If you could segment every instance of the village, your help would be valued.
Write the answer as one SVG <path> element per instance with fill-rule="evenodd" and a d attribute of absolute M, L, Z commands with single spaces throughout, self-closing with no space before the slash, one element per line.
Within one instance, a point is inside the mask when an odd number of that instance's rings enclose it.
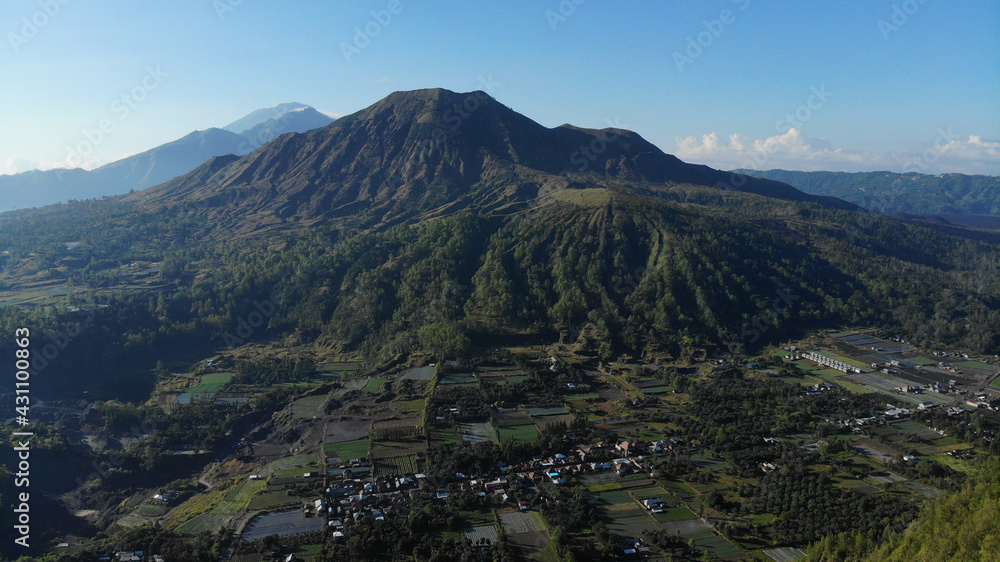
<path fill-rule="evenodd" d="M 327 541 L 345 540 L 360 526 L 413 517 L 415 511 L 448 515 L 440 534 L 484 547 L 500 542 L 523 558 L 557 560 L 552 512 L 574 489 L 583 491 L 592 514 L 606 529 L 607 536 L 577 535 L 578 540 L 615 548 L 618 556 L 655 558 L 660 550 L 649 541 L 658 532 L 721 559 L 739 559 L 756 550 L 775 560 L 797 559 L 804 553 L 794 546 L 774 544 L 760 536 L 767 517 L 732 508 L 752 501 L 745 491 L 771 472 L 780 471 L 790 450 L 808 461 L 837 487 L 856 495 L 905 494 L 919 501 L 946 493 L 918 471 L 933 465 L 961 475 L 978 453 L 975 445 L 952 434 L 967 425 L 973 412 L 995 412 L 1000 405 L 995 358 L 970 358 L 939 351 L 932 366 L 915 349 L 893 350 L 873 333 L 836 333 L 788 344 L 748 362 L 725 357 L 665 365 L 632 361 L 604 362 L 573 345 L 497 349 L 477 364 L 448 361 L 402 366 L 363 377 L 350 361 L 320 365 L 297 399 L 209 464 L 196 486 L 147 492 L 128 501 L 117 524 L 121 529 L 154 521 L 182 533 L 231 532 L 230 560 L 314 559 Z M 713 443 L 694 436 L 692 427 L 705 422 L 694 385 L 738 372 L 753 384 L 792 384 L 789 396 L 800 410 L 810 403 L 823 412 L 821 433 L 775 429 L 739 445 L 761 459 L 750 465 L 734 463 L 724 436 Z M 153 399 L 164 408 L 237 406 L 256 389 L 229 384 L 231 359 L 220 355 L 189 378 L 180 377 Z M 836 404 L 857 401 L 850 409 Z"/>

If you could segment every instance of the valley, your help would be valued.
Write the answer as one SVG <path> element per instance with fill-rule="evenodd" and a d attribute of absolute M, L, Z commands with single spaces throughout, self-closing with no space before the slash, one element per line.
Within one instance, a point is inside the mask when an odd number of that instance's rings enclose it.
<path fill-rule="evenodd" d="M 192 560 L 435 560 L 774 559 L 835 559 L 903 545 L 938 504 L 989 484 L 998 428 L 997 344 L 1000 340 L 999 248 L 985 230 L 893 218 L 776 182 L 684 163 L 628 130 L 541 126 L 483 93 L 429 89 L 398 93 L 320 128 L 280 136 L 244 156 L 220 155 L 173 179 L 134 193 L 0 214 L 0 334 L 30 326 L 33 508 L 54 514 L 33 524 L 38 560 L 90 561 L 106 556 Z M 584 170 L 573 171 L 574 152 L 599 140 L 606 144 Z M 476 106 L 447 136 L 438 134 L 454 107 L 470 107 Z M 12 416 L 2 428 L 8 443 L 19 426 Z M 0 339 L 0 354 L 14 354 L 13 342 Z M 15 460 L 10 446 L 0 452 L 5 467 Z M 15 393 L 5 392 L 2 403 L 13 413 Z M 3 478 L 2 496 L 13 494 L 12 478 Z"/>
<path fill-rule="evenodd" d="M 924 500 L 942 496 L 966 479 L 979 455 L 991 455 L 1000 421 L 1000 388 L 990 384 L 998 374 L 996 358 L 914 348 L 876 329 L 818 333 L 742 361 L 734 357 L 663 363 L 596 360 L 586 338 L 543 345 L 482 350 L 480 357 L 431 363 L 427 357 L 365 374 L 357 361 L 317 362 L 301 381 L 258 384 L 239 382 L 250 373 L 263 374 L 261 357 L 297 355 L 272 344 L 234 350 L 197 362 L 192 372 L 169 374 L 159 384 L 148 402 L 170 420 L 181 410 L 202 410 L 209 419 L 248 407 L 254 397 L 280 388 L 292 391 L 289 402 L 266 421 L 228 433 L 215 450 L 174 450 L 168 454 L 212 459 L 198 477 L 138 491 L 122 501 L 108 521 L 125 531 L 153 523 L 184 537 L 208 532 L 228 538 L 227 559 L 253 561 L 292 554 L 305 561 L 319 555 L 362 556 L 350 537 L 411 524 L 417 510 L 439 519 L 426 543 L 472 538 L 475 548 L 498 548 L 541 559 L 555 559 L 556 552 L 592 550 L 623 557 L 630 551 L 695 557 L 703 551 L 721 559 L 763 554 L 776 560 L 800 557 L 806 541 L 868 523 L 837 519 L 838 510 L 859 504 L 889 514 L 902 526 Z M 800 491 L 826 498 L 829 520 L 789 519 L 767 494 L 789 472 L 817 487 Z M 569 519 L 558 503 L 574 501 L 579 512 Z M 804 356 L 813 354 L 846 369 L 830 368 Z M 134 448 L 160 431 L 154 432 L 124 446 Z M 98 441 L 115 431 L 83 436 Z"/>

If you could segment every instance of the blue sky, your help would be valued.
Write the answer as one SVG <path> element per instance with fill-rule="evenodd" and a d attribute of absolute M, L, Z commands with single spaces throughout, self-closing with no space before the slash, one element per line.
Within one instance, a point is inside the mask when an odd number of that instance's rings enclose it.
<path fill-rule="evenodd" d="M 166 0 L 5 0 L 0 3 L 4 40 L 0 50 L 0 173 L 65 165 L 67 149 L 95 136 L 103 121 L 106 128 L 85 161 L 89 167 L 157 146 L 197 129 L 224 125 L 256 109 L 294 100 L 340 115 L 356 111 L 395 91 L 438 86 L 460 91 L 484 89 L 506 105 L 549 127 L 568 122 L 585 127 L 622 126 L 636 131 L 667 152 L 687 160 L 722 167 L 987 173 L 1000 176 L 1000 5 L 994 0 L 846 0 L 835 2 L 788 0 L 703 0 L 634 1 L 566 0 L 492 2 L 387 0 L 358 1 Z"/>

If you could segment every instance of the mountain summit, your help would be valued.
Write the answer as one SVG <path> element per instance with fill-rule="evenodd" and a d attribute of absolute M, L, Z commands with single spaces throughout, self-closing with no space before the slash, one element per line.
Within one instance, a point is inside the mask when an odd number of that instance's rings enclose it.
<path fill-rule="evenodd" d="M 84 199 L 121 194 L 133 190 L 141 190 L 189 172 L 213 157 L 229 154 L 244 155 L 265 144 L 280 134 L 305 131 L 330 124 L 335 119 L 304 104 L 290 103 L 255 111 L 222 129 L 216 128 L 195 131 L 181 138 L 132 156 L 115 161 L 90 171 L 79 169 L 57 169 L 0 176 L 0 211 L 62 202 L 72 199 Z"/>
<path fill-rule="evenodd" d="M 471 207 L 482 211 L 515 210 L 555 191 L 578 187 L 593 187 L 654 193 L 666 186 L 683 184 L 736 190 L 796 201 L 805 201 L 843 208 L 854 207 L 836 199 L 810 196 L 782 183 L 733 174 L 686 163 L 663 152 L 634 132 L 613 128 L 585 129 L 569 125 L 547 128 L 505 106 L 482 91 L 459 93 L 441 89 L 396 92 L 365 109 L 340 119 L 326 127 L 299 134 L 283 135 L 260 149 L 220 167 L 218 160 L 205 165 L 215 169 L 199 169 L 135 196 L 153 206 L 194 205 L 215 214 L 264 223 L 306 221 L 344 216 L 368 224 L 391 224 L 421 216 L 439 216 Z"/>

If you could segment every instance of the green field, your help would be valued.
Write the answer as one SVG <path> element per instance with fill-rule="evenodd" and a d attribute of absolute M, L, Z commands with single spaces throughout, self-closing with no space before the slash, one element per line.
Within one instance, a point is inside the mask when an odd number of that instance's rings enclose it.
<path fill-rule="evenodd" d="M 402 401 L 397 401 L 392 403 L 394 408 L 399 412 L 405 414 L 422 412 L 425 404 L 425 399 L 421 399 Z"/>
<path fill-rule="evenodd" d="M 140 506 L 137 510 L 138 514 L 145 517 L 159 517 L 165 515 L 170 509 L 166 506 L 146 503 Z"/>
<path fill-rule="evenodd" d="M 387 381 L 386 379 L 376 378 L 370 378 L 361 390 L 365 392 L 372 393 L 376 393 L 380 392 L 382 387 Z"/>
<path fill-rule="evenodd" d="M 380 477 L 399 476 L 407 474 L 413 474 L 421 472 L 415 455 L 403 455 L 399 456 L 376 458 L 374 463 L 374 477 Z"/>
<path fill-rule="evenodd" d="M 214 373 L 203 375 L 198 384 L 186 390 L 186 392 L 194 394 L 216 393 L 235 376 L 235 373 L 229 372 L 223 373 Z"/>
<path fill-rule="evenodd" d="M 910 362 L 914 363 L 918 365 L 935 365 L 939 362 L 925 357 L 919 356 L 921 357 L 913 357 L 905 359 Z"/>
<path fill-rule="evenodd" d="M 659 386 L 652 387 L 640 389 L 647 394 L 659 394 L 671 392 L 676 389 L 672 386 L 663 385 Z"/>
<path fill-rule="evenodd" d="M 298 499 L 290 496 L 282 489 L 277 491 L 271 491 L 260 494 L 254 497 L 250 502 L 248 507 L 252 510 L 265 509 L 270 509 L 299 503 Z"/>
<path fill-rule="evenodd" d="M 644 531 L 654 531 L 660 528 L 651 518 L 645 515 L 636 515 L 638 516 L 624 517 L 622 518 L 616 517 L 606 524 L 609 531 L 623 537 L 642 537 Z"/>
<path fill-rule="evenodd" d="M 847 390 L 857 394 L 862 394 L 874 392 L 873 390 L 864 387 L 845 378 L 843 372 L 833 369 L 825 369 L 811 372 L 810 375 L 814 377 L 818 377 L 827 382 L 834 383 L 841 386 Z"/>
<path fill-rule="evenodd" d="M 597 484 L 588 487 L 588 490 L 592 492 L 602 492 L 612 490 L 618 490 L 622 489 L 622 484 L 618 482 L 609 482 L 611 483 Z"/>
<path fill-rule="evenodd" d="M 681 506 L 667 509 L 661 514 L 654 515 L 654 519 L 661 521 L 681 521 L 694 519 L 698 517 L 687 507 Z"/>
<path fill-rule="evenodd" d="M 436 429 L 431 431 L 429 436 L 432 441 L 442 442 L 446 444 L 456 444 L 461 441 L 459 433 L 453 428 L 445 428 L 440 430 Z"/>
<path fill-rule="evenodd" d="M 497 429 L 498 437 L 501 442 L 508 440 L 513 440 L 516 442 L 525 442 L 532 443 L 537 442 L 539 435 L 537 428 L 533 425 L 521 425 L 510 427 L 502 427 Z"/>
<path fill-rule="evenodd" d="M 616 511 L 615 506 L 637 507 L 632 498 L 627 491 L 621 490 L 612 490 L 595 494 L 588 499 L 593 506 L 608 509 L 612 511 Z"/>
<path fill-rule="evenodd" d="M 657 485 L 655 486 L 649 486 L 630 490 L 630 492 L 635 499 L 640 501 L 653 498 L 658 498 L 668 502 L 670 494 L 663 488 Z"/>
<path fill-rule="evenodd" d="M 472 527 L 475 526 L 482 526 L 495 525 L 496 521 L 495 517 L 492 511 L 462 511 L 461 515 L 464 525 Z"/>
<path fill-rule="evenodd" d="M 175 524 L 179 522 L 187 521 L 199 515 L 204 514 L 212 510 L 225 496 L 225 492 L 221 490 L 214 490 L 197 494 L 181 504 L 172 512 L 169 519 Z"/>
<path fill-rule="evenodd" d="M 219 530 L 223 524 L 230 516 L 226 514 L 212 513 L 204 513 L 193 518 L 178 526 L 175 530 L 180 533 L 196 535 L 207 531 L 213 533 Z"/>
<path fill-rule="evenodd" d="M 800 369 L 806 371 L 813 371 L 818 369 L 818 367 L 810 364 L 804 361 L 797 361 L 792 363 Z"/>
<path fill-rule="evenodd" d="M 965 361 L 955 364 L 958 366 L 982 370 L 993 370 L 993 366 L 981 362 L 975 361 Z"/>
<path fill-rule="evenodd" d="M 217 514 L 224 514 L 228 515 L 236 513 L 243 510 L 246 506 L 242 502 L 223 500 L 216 504 L 213 508 L 210 513 Z"/>
<path fill-rule="evenodd" d="M 337 455 L 342 459 L 347 460 L 357 458 L 367 457 L 371 443 L 370 439 L 362 439 L 358 440 L 336 443 L 329 443 L 324 446 L 324 451 L 328 456 L 332 453 Z"/>
<path fill-rule="evenodd" d="M 225 500 L 242 504 L 244 508 L 254 496 L 262 492 L 266 489 L 267 485 L 264 480 L 252 480 L 246 479 L 227 493 L 225 497 Z"/>

